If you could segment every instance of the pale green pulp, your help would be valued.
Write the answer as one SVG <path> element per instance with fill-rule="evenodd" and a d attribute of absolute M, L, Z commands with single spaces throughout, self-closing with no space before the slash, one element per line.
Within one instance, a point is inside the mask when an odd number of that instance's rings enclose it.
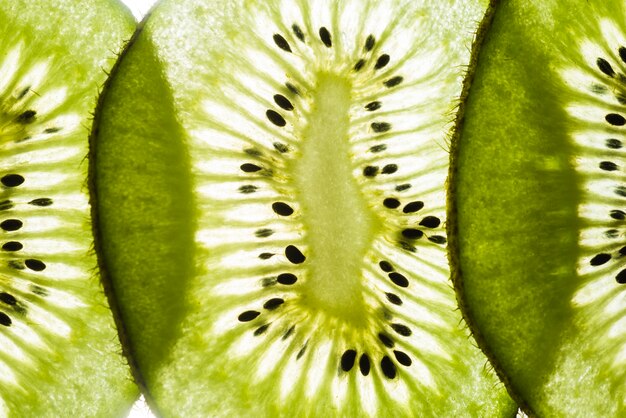
<path fill-rule="evenodd" d="M 352 174 L 351 154 L 348 129 L 350 125 L 349 110 L 352 100 L 350 83 L 346 78 L 330 74 L 318 74 L 309 122 L 302 135 L 303 143 L 302 156 L 294 161 L 294 177 L 299 199 L 301 203 L 306 234 L 310 244 L 309 271 L 312 279 L 306 285 L 303 298 L 310 307 L 338 317 L 353 324 L 362 326 L 366 317 L 363 302 L 361 282 L 361 270 L 365 253 L 371 244 L 379 221 L 365 200 Z"/>

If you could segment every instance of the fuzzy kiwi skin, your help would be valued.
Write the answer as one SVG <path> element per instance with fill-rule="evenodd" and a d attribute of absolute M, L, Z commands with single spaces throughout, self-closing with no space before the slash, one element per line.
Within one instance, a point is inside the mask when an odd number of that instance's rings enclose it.
<path fill-rule="evenodd" d="M 4 53 L 22 43 L 14 80 L 20 82 L 25 72 L 38 65 L 42 68 L 48 66 L 32 96 L 24 95 L 36 116 L 27 128 L 36 133 L 44 131 L 49 137 L 15 138 L 5 134 L 3 146 L 12 146 L 11 140 L 22 140 L 21 145 L 10 149 L 5 162 L 21 154 L 36 159 L 27 151 L 32 139 L 40 141 L 38 151 L 49 145 L 52 149 L 44 162 L 25 159 L 10 169 L 27 171 L 24 183 L 4 193 L 14 193 L 17 201 L 31 193 L 47 193 L 46 208 L 21 214 L 19 202 L 12 213 L 17 217 L 23 217 L 25 226 L 45 232 L 25 234 L 23 251 L 33 251 L 29 239 L 52 239 L 56 241 L 43 250 L 42 260 L 48 264 L 39 266 L 34 282 L 45 283 L 46 291 L 40 288 L 34 296 L 25 294 L 18 281 L 16 295 L 25 316 L 20 319 L 17 313 L 13 325 L 2 331 L 10 339 L 12 333 L 19 337 L 18 323 L 22 323 L 27 331 L 42 332 L 39 347 L 30 347 L 27 337 L 18 344 L 27 354 L 28 363 L 24 364 L 14 361 L 18 388 L 3 381 L 0 397 L 1 415 L 22 417 L 75 416 L 111 417 L 126 415 L 139 393 L 121 354 L 113 320 L 98 280 L 95 255 L 91 250 L 91 239 L 85 182 L 87 174 L 84 159 L 87 149 L 88 128 L 99 90 L 106 78 L 106 71 L 115 63 L 116 55 L 135 28 L 135 22 L 129 11 L 115 0 L 62 1 L 27 1 L 17 0 L 0 3 L 0 37 Z M 43 191 L 29 165 L 32 161 L 52 180 L 62 175 L 65 179 Z M 29 316 L 29 312 L 45 316 L 52 321 L 59 320 L 68 328 L 66 336 L 46 329 L 45 325 Z M 64 101 L 55 108 L 49 103 L 38 102 L 36 97 L 46 98 L 52 89 L 67 88 Z M 38 216 L 58 222 L 60 226 L 51 233 L 35 223 Z M 56 263 L 65 263 L 77 275 L 70 280 L 55 268 Z M 4 276 L 3 297 L 11 291 L 12 279 Z M 62 117 L 69 114 L 79 127 L 64 125 Z M 72 156 L 52 162 L 61 149 Z M 59 242 L 71 244 L 72 250 L 59 250 Z M 78 304 L 68 309 L 64 295 L 70 296 L 69 302 Z M 3 266 L 8 255 L 3 252 Z M 57 93 L 52 102 L 62 95 Z M 0 61 L 8 56 L 1 54 Z M 59 123 L 52 128 L 49 123 Z"/>
<path fill-rule="evenodd" d="M 583 155 L 572 139 L 578 131 L 607 128 L 604 120 L 581 122 L 567 109 L 586 101 L 592 86 L 581 79 L 567 79 L 568 71 L 579 71 L 602 84 L 606 79 L 595 62 L 605 54 L 585 56 L 585 41 L 591 41 L 606 51 L 616 52 L 618 46 L 605 39 L 607 23 L 613 21 L 616 27 L 624 27 L 624 7 L 622 2 L 542 2 L 501 1 L 494 3 L 494 17 L 484 37 L 483 46 L 474 51 L 476 66 L 467 84 L 462 117 L 458 121 L 451 149 L 448 230 L 451 265 L 460 307 L 477 340 L 511 394 L 525 412 L 532 416 L 624 416 L 623 383 L 611 363 L 616 353 L 603 349 L 605 337 L 598 320 L 603 314 L 601 305 L 581 304 L 576 300 L 591 279 L 582 273 L 579 266 L 588 264 L 586 251 L 579 243 L 579 233 L 590 225 L 577 213 L 587 194 L 584 176 L 574 168 Z M 615 278 L 608 277 L 600 282 L 603 289 L 616 289 Z"/>

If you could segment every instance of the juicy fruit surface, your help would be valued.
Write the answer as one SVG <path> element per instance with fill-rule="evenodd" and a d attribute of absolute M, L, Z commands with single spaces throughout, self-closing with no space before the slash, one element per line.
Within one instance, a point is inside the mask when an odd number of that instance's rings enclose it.
<path fill-rule="evenodd" d="M 88 150 L 88 127 L 98 91 L 106 76 L 103 70 L 112 66 L 116 55 L 110 51 L 120 49 L 123 39 L 132 33 L 133 23 L 119 5 L 104 1 L 61 2 L 55 1 L 12 1 L 0 1 L 0 236 L 0 416 L 119 416 L 129 409 L 138 393 L 120 351 L 112 316 L 94 270 L 97 265 L 93 252 L 88 200 L 86 191 L 87 165 L 83 162 Z"/>
<path fill-rule="evenodd" d="M 450 243 L 457 255 L 456 283 L 469 324 L 478 331 L 478 342 L 492 358 L 497 370 L 525 410 L 544 416 L 569 416 L 608 417 L 625 415 L 626 299 L 623 228 L 625 198 L 623 178 L 626 161 L 622 152 L 626 71 L 626 9 L 623 2 L 543 2 L 507 1 L 497 6 L 494 21 L 479 56 L 475 79 L 471 88 L 457 154 L 453 154 L 452 184 L 457 189 L 450 218 L 458 220 L 450 229 L 458 239 Z"/>
<path fill-rule="evenodd" d="M 255 413 L 265 416 L 511 416 L 515 409 L 464 329 L 447 276 L 444 184 L 447 171 L 446 133 L 450 127 L 475 24 L 485 8 L 468 2 L 337 2 L 171 1 L 160 4 L 123 58 L 111 82 L 98 116 L 98 133 L 93 142 L 95 196 L 98 214 L 99 251 L 115 296 L 132 359 L 153 403 L 165 416 L 228 416 Z"/>

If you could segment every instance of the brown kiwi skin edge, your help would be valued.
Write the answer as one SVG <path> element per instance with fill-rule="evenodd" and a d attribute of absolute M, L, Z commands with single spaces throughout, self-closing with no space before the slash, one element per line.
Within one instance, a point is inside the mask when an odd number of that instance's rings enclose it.
<path fill-rule="evenodd" d="M 150 17 L 158 3 L 153 7 L 138 24 L 134 33 L 118 56 L 115 64 L 107 75 L 107 79 L 101 89 L 95 110 L 89 138 L 89 152 L 87 158 L 89 162 L 87 183 L 90 197 L 89 201 L 91 214 L 91 222 L 94 239 L 93 248 L 97 256 L 100 279 L 114 319 L 122 349 L 122 354 L 128 362 L 134 380 L 144 397 L 152 413 L 158 417 L 162 416 L 158 410 L 157 405 L 149 391 L 144 377 L 133 354 L 132 342 L 128 337 L 128 332 L 122 320 L 121 310 L 116 297 L 116 292 L 102 256 L 102 236 L 99 226 L 99 213 L 97 207 L 98 196 L 96 186 L 96 175 L 94 162 L 96 157 L 101 110 L 104 105 L 112 81 L 118 73 L 120 65 L 126 55 L 143 31 L 146 22 Z"/>
<path fill-rule="evenodd" d="M 448 257 L 451 273 L 451 278 L 456 295 L 458 305 L 471 334 L 476 341 L 478 346 L 487 357 L 491 365 L 511 397 L 525 414 L 532 418 L 537 416 L 528 403 L 518 395 L 518 392 L 494 356 L 490 346 L 473 320 L 472 308 L 466 302 L 464 298 L 463 273 L 460 265 L 457 217 L 456 192 L 456 180 L 458 168 L 458 150 L 461 132 L 464 125 L 466 102 L 471 89 L 483 45 L 487 37 L 498 5 L 504 0 L 491 0 L 484 17 L 477 30 L 472 46 L 470 61 L 464 78 L 462 90 L 452 132 L 450 138 L 450 161 L 447 184 L 447 199 L 446 203 L 447 211 L 446 233 L 448 238 Z"/>

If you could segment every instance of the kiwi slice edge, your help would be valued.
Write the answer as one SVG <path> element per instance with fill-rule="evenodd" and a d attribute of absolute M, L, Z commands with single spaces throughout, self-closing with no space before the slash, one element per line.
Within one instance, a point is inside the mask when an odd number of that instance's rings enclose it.
<path fill-rule="evenodd" d="M 624 292 L 619 275 L 622 269 L 620 238 L 620 176 L 622 168 L 620 120 L 624 63 L 619 51 L 624 44 L 624 4 L 613 2 L 593 4 L 570 2 L 546 2 L 539 4 L 510 1 L 497 3 L 494 19 L 478 57 L 478 65 L 466 105 L 465 119 L 453 157 L 450 229 L 453 275 L 463 311 L 480 344 L 514 397 L 526 412 L 543 416 L 620 416 L 624 414 L 622 356 L 625 338 L 622 324 Z"/>
<path fill-rule="evenodd" d="M 86 186 L 87 168 L 84 159 L 87 152 L 88 129 L 99 89 L 116 57 L 115 52 L 132 33 L 135 25 L 133 17 L 118 2 L 95 0 L 81 2 L 29 1 L 16 0 L 0 3 L 0 108 L 2 148 L 0 199 L 2 235 L 0 307 L 2 322 L 0 416 L 58 416 L 63 415 L 118 416 L 126 414 L 139 394 L 120 350 L 112 316 L 95 271 L 96 259 L 91 247 L 92 239 Z"/>

